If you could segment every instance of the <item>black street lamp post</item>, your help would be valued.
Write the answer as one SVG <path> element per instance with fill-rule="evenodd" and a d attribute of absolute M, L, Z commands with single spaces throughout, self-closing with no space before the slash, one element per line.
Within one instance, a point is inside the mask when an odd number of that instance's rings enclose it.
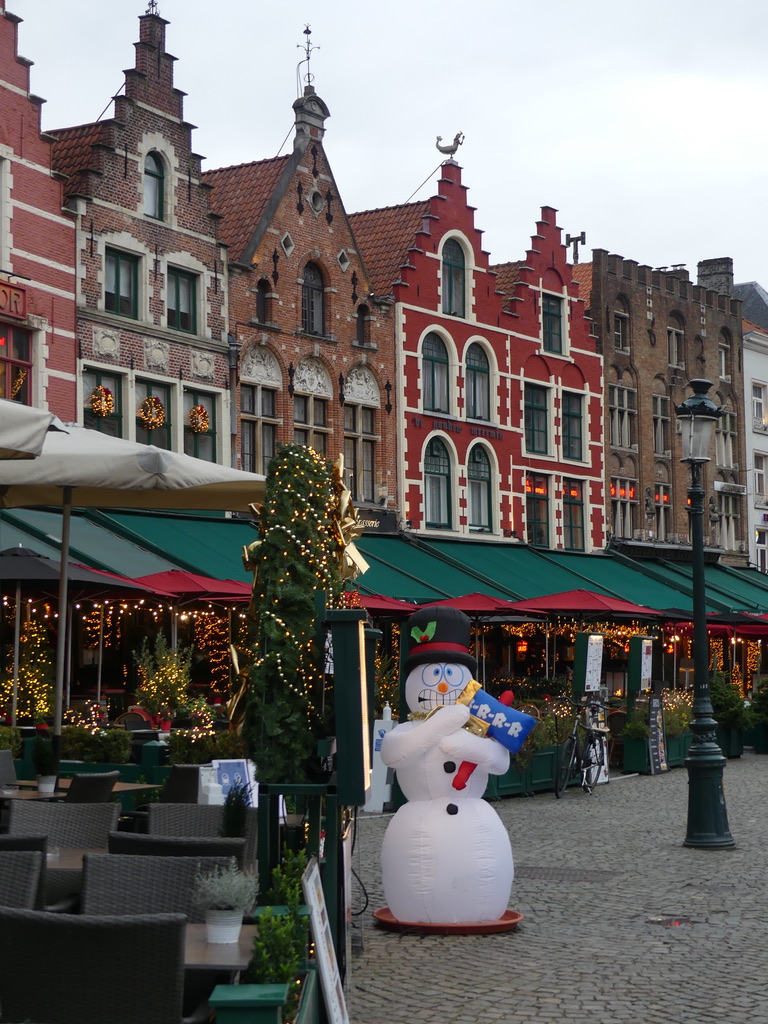
<path fill-rule="evenodd" d="M 727 848 L 736 845 L 729 830 L 723 786 L 723 772 L 726 760 L 716 741 L 716 729 L 709 689 L 703 525 L 704 489 L 702 482 L 702 465 L 709 460 L 709 449 L 714 426 L 723 411 L 706 395 L 712 382 L 697 378 L 688 383 L 694 394 L 675 409 L 682 426 L 682 460 L 691 466 L 691 485 L 688 491 L 692 554 L 693 640 L 694 684 L 693 718 L 691 723 L 692 741 L 685 762 L 689 779 L 687 830 L 684 846 L 707 848 Z"/>

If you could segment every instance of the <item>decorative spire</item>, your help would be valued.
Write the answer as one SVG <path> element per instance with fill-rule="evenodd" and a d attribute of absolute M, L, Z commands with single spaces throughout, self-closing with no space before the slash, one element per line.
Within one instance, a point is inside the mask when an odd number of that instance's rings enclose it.
<path fill-rule="evenodd" d="M 158 5 L 157 0 L 148 0 L 148 5 L 147 9 L 146 14 L 151 15 L 159 15 Z"/>
<path fill-rule="evenodd" d="M 303 31 L 306 38 L 305 44 L 297 44 L 297 48 L 305 49 L 305 59 L 299 62 L 299 67 L 305 62 L 307 66 L 304 80 L 307 85 L 311 85 L 314 77 L 310 70 L 310 65 L 311 55 L 313 51 L 320 48 L 311 43 L 311 28 L 308 23 Z"/>

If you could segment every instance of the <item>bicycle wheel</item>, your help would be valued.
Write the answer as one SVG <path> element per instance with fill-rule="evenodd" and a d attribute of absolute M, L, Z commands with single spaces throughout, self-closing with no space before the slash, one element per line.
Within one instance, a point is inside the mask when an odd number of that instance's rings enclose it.
<path fill-rule="evenodd" d="M 583 785 L 584 789 L 590 793 L 598 781 L 604 762 L 603 742 L 600 736 L 593 733 L 586 738 L 583 755 L 584 770 Z"/>
<path fill-rule="evenodd" d="M 555 794 L 557 798 L 560 798 L 564 792 L 574 772 L 577 761 L 577 751 L 575 738 L 571 735 L 565 741 L 562 747 L 560 760 L 555 785 Z"/>

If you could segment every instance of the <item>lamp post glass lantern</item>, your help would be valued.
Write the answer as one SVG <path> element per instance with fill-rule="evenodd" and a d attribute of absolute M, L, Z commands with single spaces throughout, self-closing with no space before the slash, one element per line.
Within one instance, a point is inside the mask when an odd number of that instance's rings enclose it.
<path fill-rule="evenodd" d="M 723 411 L 706 395 L 712 383 L 701 378 L 688 382 L 693 394 L 675 410 L 681 424 L 682 462 L 690 464 L 691 483 L 688 493 L 692 559 L 694 696 L 691 726 L 692 740 L 685 762 L 689 777 L 687 829 L 684 846 L 709 848 L 725 848 L 734 846 L 734 840 L 729 830 L 723 786 L 723 772 L 726 760 L 716 741 L 716 723 L 710 698 L 704 569 L 703 513 L 704 509 L 703 464 L 710 460 L 709 450 L 714 427 Z"/>

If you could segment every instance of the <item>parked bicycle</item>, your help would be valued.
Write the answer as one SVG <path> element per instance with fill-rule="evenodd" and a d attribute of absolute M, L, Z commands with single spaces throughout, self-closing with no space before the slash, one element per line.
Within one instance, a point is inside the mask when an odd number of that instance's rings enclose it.
<path fill-rule="evenodd" d="M 566 698 L 577 710 L 571 734 L 567 737 L 562 746 L 555 786 L 555 794 L 558 799 L 562 796 L 572 779 L 581 773 L 581 784 L 584 791 L 591 794 L 600 777 L 601 772 L 605 765 L 605 739 L 609 729 L 592 724 L 593 719 L 597 719 L 599 712 L 605 710 L 604 706 L 594 699 L 586 697 L 584 703 L 578 703 Z"/>

